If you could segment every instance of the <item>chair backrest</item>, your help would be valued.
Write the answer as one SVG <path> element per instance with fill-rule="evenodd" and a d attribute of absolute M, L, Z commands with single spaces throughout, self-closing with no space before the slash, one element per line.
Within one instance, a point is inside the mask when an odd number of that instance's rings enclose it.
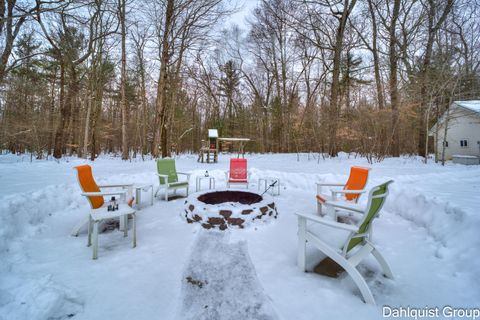
<path fill-rule="evenodd" d="M 364 217 L 360 223 L 359 230 L 357 234 L 362 236 L 352 238 L 348 241 L 347 248 L 347 252 L 359 244 L 363 242 L 364 238 L 369 236 L 369 234 L 374 218 L 377 217 L 385 202 L 388 194 L 388 188 L 389 184 L 393 183 L 393 179 L 375 187 L 373 187 L 369 193 L 368 203 L 364 215 Z"/>
<path fill-rule="evenodd" d="M 82 165 L 74 167 L 77 171 L 78 181 L 83 192 L 100 192 L 100 189 L 96 183 L 93 177 L 92 173 L 92 169 L 90 165 Z M 100 208 L 104 204 L 104 200 L 103 196 L 91 196 L 87 197 L 89 201 L 92 208 L 95 209 Z"/>
<path fill-rule="evenodd" d="M 175 164 L 175 160 L 173 159 L 158 159 L 157 162 L 157 169 L 158 173 L 164 175 L 168 175 L 168 183 L 177 182 L 178 182 L 178 177 Z M 159 177 L 160 181 L 161 186 L 162 185 L 167 183 L 163 177 Z"/>
<path fill-rule="evenodd" d="M 245 159 L 237 158 L 234 158 L 230 159 L 230 177 L 231 179 L 235 179 L 242 180 L 247 179 L 247 160 Z"/>
<path fill-rule="evenodd" d="M 360 190 L 364 189 L 367 183 L 368 179 L 369 171 L 371 169 L 367 168 L 354 166 L 351 168 L 349 177 L 347 182 L 345 185 L 344 190 Z M 345 196 L 348 201 L 357 201 L 361 194 L 360 193 L 356 194 L 346 194 Z"/>

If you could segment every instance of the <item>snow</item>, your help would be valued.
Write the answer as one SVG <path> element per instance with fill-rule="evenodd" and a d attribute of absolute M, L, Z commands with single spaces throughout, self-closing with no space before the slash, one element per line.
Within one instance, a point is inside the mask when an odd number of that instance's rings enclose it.
<path fill-rule="evenodd" d="M 183 274 L 181 303 L 176 319 L 204 320 L 217 319 L 262 319 L 269 320 L 278 319 L 270 301 L 258 280 L 248 254 L 247 242 L 241 241 L 229 242 L 230 232 L 218 232 L 201 230 L 194 243 L 191 256 L 187 264 L 187 268 Z"/>
<path fill-rule="evenodd" d="M 99 235 L 99 260 L 91 260 L 91 248 L 86 247 L 86 232 L 71 238 L 70 231 L 88 212 L 88 202 L 80 196 L 73 167 L 83 163 L 91 163 L 98 183 L 120 183 L 157 184 L 154 160 L 123 162 L 117 158 L 104 156 L 94 162 L 73 158 L 56 162 L 6 155 L 0 157 L 0 319 L 158 319 L 209 318 L 228 319 L 352 319 L 382 319 L 382 305 L 419 307 L 432 306 L 478 307 L 480 299 L 480 240 L 478 236 L 480 199 L 480 166 L 465 166 L 449 163 L 444 167 L 434 163 L 425 164 L 415 157 L 391 158 L 370 166 L 364 158 L 342 154 L 337 158 L 319 160 L 308 154 L 247 155 L 254 191 L 259 176 L 275 176 L 281 180 L 281 195 L 274 198 L 279 214 L 278 219 L 252 228 L 229 231 L 223 235 L 205 232 L 199 224 L 188 224 L 181 215 L 185 198 L 168 201 L 156 199 L 153 206 L 146 205 L 137 215 L 138 247 L 131 249 L 131 239 L 114 229 Z M 392 267 L 395 280 L 385 279 L 372 258 L 359 267 L 374 295 L 378 306 L 365 305 L 352 280 L 347 276 L 334 279 L 299 271 L 296 265 L 297 223 L 295 212 L 316 213 L 315 181 L 332 182 L 345 181 L 351 165 L 372 167 L 368 187 L 393 179 L 390 195 L 380 217 L 374 223 L 374 240 Z M 193 173 L 190 184 L 194 185 L 195 175 L 203 175 L 206 170 L 215 177 L 218 189 L 224 186 L 229 155 L 220 155 L 218 164 L 198 164 L 195 155 L 183 155 L 177 158 L 177 170 Z M 308 246 L 308 267 L 315 265 L 322 255 Z M 210 280 L 203 288 L 195 287 L 185 279 Z M 202 304 L 208 305 L 209 312 L 199 309 Z M 142 197 L 147 205 L 149 197 Z"/>
<path fill-rule="evenodd" d="M 456 104 L 475 112 L 480 113 L 480 100 L 470 100 L 466 101 L 455 101 Z"/>

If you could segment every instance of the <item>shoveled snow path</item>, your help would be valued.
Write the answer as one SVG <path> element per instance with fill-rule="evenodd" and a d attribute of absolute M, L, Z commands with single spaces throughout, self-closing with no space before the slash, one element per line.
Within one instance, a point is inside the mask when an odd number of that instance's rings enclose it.
<path fill-rule="evenodd" d="M 273 320 L 278 318 L 256 275 L 255 269 L 249 257 L 247 243 L 243 241 L 229 242 L 230 231 L 207 231 L 203 230 L 197 237 L 191 251 L 190 257 L 183 275 L 180 302 L 180 308 L 177 315 L 177 319 L 182 320 L 235 320 L 240 319 L 263 320 Z"/>

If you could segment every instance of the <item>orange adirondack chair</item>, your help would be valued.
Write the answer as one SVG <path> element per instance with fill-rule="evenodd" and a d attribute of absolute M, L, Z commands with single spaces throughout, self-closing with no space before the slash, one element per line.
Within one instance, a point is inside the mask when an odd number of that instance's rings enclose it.
<path fill-rule="evenodd" d="M 248 190 L 248 184 L 249 174 L 247 170 L 247 159 L 233 158 L 230 161 L 230 170 L 226 172 L 227 187 L 229 188 L 231 184 L 238 185 L 245 185 Z"/>
<path fill-rule="evenodd" d="M 86 197 L 90 204 L 91 208 L 88 218 L 79 223 L 72 231 L 72 236 L 78 236 L 79 231 L 83 226 L 88 225 L 88 246 L 90 246 L 92 241 L 92 231 L 94 244 L 93 253 L 93 259 L 97 259 L 98 245 L 98 224 L 103 220 L 115 218 L 120 218 L 120 229 L 124 231 L 124 236 L 127 236 L 128 230 L 128 225 L 127 223 L 129 214 L 133 217 L 133 246 L 136 247 L 136 221 L 135 210 L 131 207 L 134 200 L 133 196 L 126 202 L 127 194 L 131 194 L 132 184 L 98 185 L 93 178 L 91 166 L 87 165 L 81 165 L 76 167 L 78 180 L 80 186 L 82 190 L 82 195 Z M 112 211 L 108 211 L 104 196 L 120 196 L 118 210 Z M 121 190 L 101 191 L 102 188 L 122 188 Z"/>
<path fill-rule="evenodd" d="M 361 195 L 366 192 L 365 187 L 368 181 L 368 179 L 370 168 L 354 166 L 351 168 L 349 177 L 346 183 L 317 183 L 317 206 L 318 214 L 322 215 L 322 205 L 331 206 L 335 206 L 340 208 L 344 203 L 351 209 L 352 204 L 356 204 Z M 321 192 L 322 187 L 333 187 L 329 189 L 332 194 L 328 195 Z"/>

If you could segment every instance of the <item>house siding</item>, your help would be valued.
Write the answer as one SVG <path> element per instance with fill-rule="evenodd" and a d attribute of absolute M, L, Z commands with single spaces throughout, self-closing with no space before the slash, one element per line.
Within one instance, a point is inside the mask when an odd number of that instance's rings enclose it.
<path fill-rule="evenodd" d="M 454 105 L 450 110 L 449 117 L 447 135 L 448 146 L 445 150 L 445 159 L 448 160 L 452 159 L 452 155 L 459 155 L 480 156 L 480 114 Z M 440 121 L 438 136 L 438 141 L 434 141 L 437 147 L 438 159 L 442 159 L 442 147 L 445 125 L 445 114 Z M 461 140 L 467 140 L 467 147 L 461 147 Z M 435 139 L 435 134 L 436 126 L 429 132 Z"/>

